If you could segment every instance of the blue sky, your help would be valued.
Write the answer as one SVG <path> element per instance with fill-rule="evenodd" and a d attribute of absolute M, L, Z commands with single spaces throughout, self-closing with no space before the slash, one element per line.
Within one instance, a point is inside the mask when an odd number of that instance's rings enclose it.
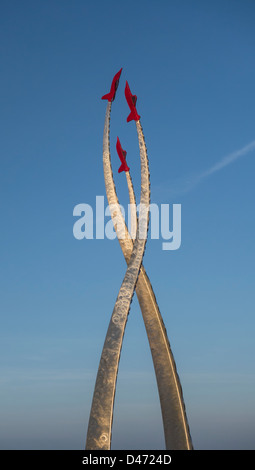
<path fill-rule="evenodd" d="M 150 161 L 152 203 L 182 204 L 182 245 L 178 251 L 162 251 L 162 240 L 148 240 L 144 260 L 169 336 L 182 384 L 193 442 L 195 449 L 253 449 L 255 440 L 254 309 L 254 234 L 255 230 L 254 201 L 255 149 L 214 172 L 206 174 L 226 157 L 255 141 L 255 100 L 254 87 L 255 5 L 253 1 L 146 1 L 134 2 L 65 0 L 3 1 L 0 14 L 1 70 L 0 182 L 1 194 L 0 348 L 1 366 L 1 409 L 0 443 L 2 449 L 84 449 L 89 414 L 96 373 L 107 327 L 126 267 L 118 242 L 107 240 L 76 240 L 73 236 L 73 207 L 81 202 L 95 206 L 96 195 L 105 195 L 102 161 L 102 139 L 106 103 L 100 99 L 109 89 L 113 75 L 123 66 L 123 71 L 112 114 L 111 135 L 112 162 L 120 202 L 128 202 L 125 175 L 117 173 L 119 162 L 115 150 L 115 138 L 119 135 L 127 156 L 138 199 L 140 179 L 139 156 L 135 124 L 125 122 L 129 112 L 124 95 L 125 79 L 138 97 L 137 107 L 143 127 Z M 164 449 L 164 442 L 159 403 L 150 353 L 138 303 L 134 296 L 126 330 L 118 376 L 112 448 Z"/>

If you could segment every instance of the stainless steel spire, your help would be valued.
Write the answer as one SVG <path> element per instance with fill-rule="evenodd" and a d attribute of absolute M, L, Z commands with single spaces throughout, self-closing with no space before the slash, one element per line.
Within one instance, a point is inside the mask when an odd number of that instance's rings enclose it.
<path fill-rule="evenodd" d="M 175 450 L 179 449 L 192 450 L 192 444 L 180 381 L 166 331 L 152 287 L 142 263 L 146 240 L 140 241 L 139 228 L 142 218 L 144 219 L 143 230 L 147 237 L 148 221 L 148 215 L 147 211 L 150 197 L 148 159 L 143 132 L 140 120 L 136 121 L 141 161 L 141 197 L 140 204 L 145 203 L 145 214 L 139 213 L 140 218 L 137 222 L 136 210 L 132 215 L 131 234 L 136 233 L 136 239 L 130 235 L 121 212 L 114 182 L 111 164 L 110 149 L 110 116 L 112 103 L 108 102 L 105 119 L 103 146 L 103 164 L 106 192 L 113 222 L 119 242 L 128 266 L 124 280 L 117 299 L 107 333 L 99 367 L 93 399 L 88 429 L 86 449 L 110 449 L 114 399 L 119 357 L 126 323 L 134 288 L 135 288 L 145 325 L 151 351 L 157 382 L 160 400 L 164 430 L 166 449 Z M 131 178 L 129 172 L 126 173 L 130 202 L 135 207 L 136 202 Z"/>

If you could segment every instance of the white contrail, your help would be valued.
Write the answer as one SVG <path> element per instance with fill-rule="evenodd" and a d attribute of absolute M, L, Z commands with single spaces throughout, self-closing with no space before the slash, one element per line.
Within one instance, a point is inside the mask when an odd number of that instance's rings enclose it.
<path fill-rule="evenodd" d="M 191 191 L 195 187 L 204 179 L 219 171 L 227 166 L 231 164 L 236 160 L 242 157 L 255 150 L 255 140 L 238 150 L 231 153 L 222 158 L 219 162 L 209 168 L 208 169 L 198 173 L 193 173 L 185 177 L 180 178 L 173 183 L 169 183 L 171 195 L 183 194 Z"/>
<path fill-rule="evenodd" d="M 255 141 L 253 141 L 244 147 L 226 156 L 216 164 L 212 166 L 212 167 L 200 174 L 200 179 L 204 178 L 218 171 L 227 166 L 236 160 L 254 150 L 255 150 Z"/>

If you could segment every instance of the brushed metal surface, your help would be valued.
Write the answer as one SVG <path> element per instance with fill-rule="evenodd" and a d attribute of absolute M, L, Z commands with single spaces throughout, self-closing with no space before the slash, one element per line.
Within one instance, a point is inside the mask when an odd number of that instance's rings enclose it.
<path fill-rule="evenodd" d="M 109 450 L 111 445 L 111 433 L 115 392 L 118 367 L 124 332 L 132 298 L 140 269 L 147 239 L 149 216 L 150 193 L 148 161 L 146 148 L 140 123 L 137 127 L 140 152 L 141 166 L 141 196 L 140 200 L 141 208 L 139 215 L 137 235 L 133 245 L 133 249 L 130 257 L 125 276 L 118 295 L 109 325 L 99 365 L 92 403 L 87 435 L 86 449 L 91 450 L 100 449 L 105 450 Z M 105 127 L 103 147 L 103 154 L 105 160 L 105 154 L 109 152 L 109 123 L 111 103 L 107 104 L 107 123 Z"/>
<path fill-rule="evenodd" d="M 185 449 L 189 450 L 193 449 L 180 380 L 177 372 L 175 362 L 168 339 L 167 334 L 151 284 L 143 266 L 142 265 L 136 286 L 136 292 L 142 313 L 150 346 L 157 382 L 161 407 L 164 430 L 166 449 L 175 450 Z M 112 172 L 109 141 L 111 103 L 108 103 L 105 120 L 103 148 L 103 163 L 107 197 L 110 208 L 114 226 L 118 236 L 119 242 L 128 265 L 133 248 L 133 242 L 125 224 L 119 205 Z M 130 200 L 131 204 L 136 205 L 135 197 L 131 178 L 128 171 L 126 174 Z M 136 212 L 133 212 L 131 224 L 131 232 L 136 234 Z M 90 442 L 89 433 L 93 433 L 93 428 L 89 425 L 87 441 L 87 446 L 90 446 Z M 114 396 L 112 402 L 113 407 Z"/>
<path fill-rule="evenodd" d="M 166 449 L 174 450 L 181 449 L 192 449 L 192 442 L 188 423 L 180 380 L 176 369 L 176 365 L 167 335 L 166 329 L 149 279 L 143 266 L 141 268 L 136 287 L 136 292 L 143 317 L 151 351 L 157 382 L 161 407 L 164 430 Z M 118 224 L 121 228 L 122 238 L 118 238 L 119 242 L 127 263 L 128 264 L 132 251 L 133 242 L 131 237 L 128 232 L 120 209 L 112 172 L 109 142 L 110 124 L 110 116 L 111 106 L 106 111 L 104 137 L 105 144 L 103 158 L 104 173 L 106 186 L 106 192 L 109 206 L 116 207 Z M 135 208 L 136 201 L 130 173 L 126 172 L 127 183 L 129 193 L 130 203 Z M 131 233 L 136 233 L 136 224 L 137 222 L 136 211 L 131 214 Z M 111 212 L 113 219 L 116 213 Z M 123 230 L 126 232 L 123 238 Z"/>

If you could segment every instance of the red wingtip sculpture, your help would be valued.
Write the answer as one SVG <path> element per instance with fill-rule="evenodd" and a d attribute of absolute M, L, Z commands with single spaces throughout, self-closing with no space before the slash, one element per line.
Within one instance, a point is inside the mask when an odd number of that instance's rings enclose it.
<path fill-rule="evenodd" d="M 120 77 L 122 70 L 122 68 L 121 68 L 114 77 L 112 82 L 110 92 L 102 97 L 103 100 L 107 100 L 106 99 L 110 102 L 111 102 L 115 99 L 115 95 L 118 87 Z"/>
<path fill-rule="evenodd" d="M 125 95 L 126 99 L 131 112 L 127 118 L 127 122 L 129 122 L 132 120 L 138 121 L 140 119 L 140 115 L 138 115 L 136 108 L 137 95 L 132 95 L 130 88 L 127 81 L 126 80 Z"/>
<path fill-rule="evenodd" d="M 117 152 L 121 162 L 121 165 L 119 169 L 118 170 L 119 173 L 123 171 L 127 172 L 128 171 L 131 169 L 127 166 L 126 160 L 126 156 L 127 152 L 126 151 L 122 149 L 120 141 L 118 137 L 117 136 L 117 141 L 116 146 Z"/>

